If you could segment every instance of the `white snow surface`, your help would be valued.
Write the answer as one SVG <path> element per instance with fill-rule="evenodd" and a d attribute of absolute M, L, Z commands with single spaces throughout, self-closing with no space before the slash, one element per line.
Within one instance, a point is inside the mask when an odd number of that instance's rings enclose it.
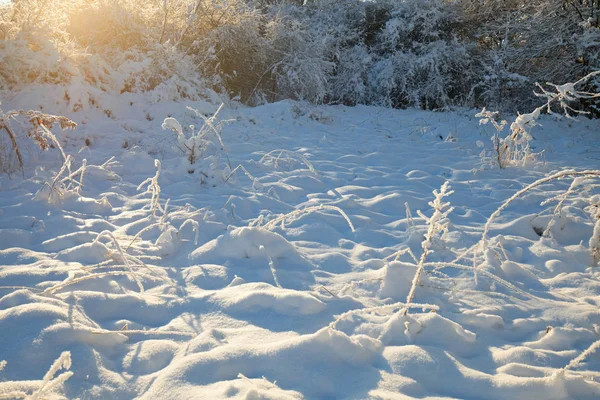
<path fill-rule="evenodd" d="M 368 107 L 314 106 L 286 101 L 255 108 L 226 105 L 220 113 L 223 145 L 191 166 L 175 131 L 196 132 L 205 121 L 186 107 L 191 106 L 209 118 L 219 106 L 207 102 L 155 103 L 141 95 L 107 96 L 96 101 L 111 113 L 91 107 L 73 113 L 54 87 L 36 87 L 3 96 L 3 110 L 33 108 L 70 117 L 80 125 L 74 131 L 54 133 L 74 160 L 73 171 L 87 161 L 81 189 L 53 197 L 42 191 L 61 168 L 61 157 L 56 148 L 45 152 L 25 143 L 26 166 L 24 174 L 0 175 L 0 396 L 18 390 L 30 393 L 39 388 L 51 364 L 65 351 L 70 352 L 72 376 L 51 391 L 56 398 L 110 399 L 600 399 L 600 353 L 590 352 L 566 371 L 561 370 L 600 338 L 600 274 L 589 251 L 595 223 L 584 210 L 597 191 L 592 181 L 582 183 L 566 203 L 548 238 L 539 236 L 549 222 L 556 202 L 542 207 L 540 203 L 569 189 L 569 180 L 546 183 L 516 200 L 493 221 L 484 252 L 458 260 L 466 269 L 436 268 L 426 265 L 413 301 L 423 307 L 411 307 L 407 315 L 403 307 L 417 268 L 408 248 L 418 260 L 427 226 L 416 210 L 431 217 L 432 192 L 448 181 L 454 193 L 445 199 L 455 208 L 448 216 L 447 232 L 433 239 L 426 263 L 450 263 L 480 240 L 487 218 L 519 189 L 545 176 L 565 169 L 600 170 L 599 122 L 583 119 L 578 122 L 543 117 L 532 132 L 534 152 L 544 152 L 537 162 L 526 167 L 496 168 L 493 156 L 481 158 L 481 142 L 490 150 L 492 132 L 479 125 L 474 110 L 441 113 Z M 291 216 L 267 230 L 262 226 L 280 215 L 320 205 L 340 207 L 355 226 L 354 233 L 342 215 L 329 208 Z M 151 192 L 138 191 L 138 185 L 157 174 L 155 159 L 160 161 L 158 208 L 151 208 Z"/>

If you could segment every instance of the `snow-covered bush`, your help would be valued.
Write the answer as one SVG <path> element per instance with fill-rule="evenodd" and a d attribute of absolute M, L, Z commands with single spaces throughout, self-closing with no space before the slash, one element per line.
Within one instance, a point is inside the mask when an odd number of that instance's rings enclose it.
<path fill-rule="evenodd" d="M 14 0 L 11 5 L 1 7 L 7 7 L 5 12 L 1 13 L 3 19 L 2 23 L 10 26 L 8 38 L 12 37 L 17 33 L 22 32 L 38 36 L 43 35 L 47 37 L 57 37 L 63 34 L 67 24 L 65 16 L 66 10 L 75 7 L 85 0 Z"/>
<path fill-rule="evenodd" d="M 472 93 L 474 105 L 478 107 L 488 107 L 492 109 L 515 112 L 518 108 L 523 107 L 522 103 L 523 99 L 531 99 L 532 95 L 530 78 L 513 72 L 508 69 L 505 61 L 507 57 L 503 49 L 486 50 L 476 49 L 472 55 L 475 65 L 482 73 L 478 80 L 473 86 Z"/>
<path fill-rule="evenodd" d="M 174 40 L 182 35 L 187 15 L 181 10 L 188 0 L 173 0 L 164 2 L 169 13 L 166 19 L 161 14 L 166 10 L 153 2 L 142 2 L 131 0 L 76 0 L 43 2 L 39 0 L 24 0 L 0 9 L 0 89 L 15 90 L 31 83 L 65 85 L 65 101 L 69 103 L 73 85 L 77 86 L 77 91 L 91 94 L 98 91 L 118 93 L 152 91 L 157 101 L 204 97 L 205 85 L 191 57 L 186 57 Z M 83 106 L 85 94 L 80 93 L 80 99 L 73 99 L 75 111 Z M 164 43 L 159 44 L 162 35 Z"/>
<path fill-rule="evenodd" d="M 531 152 L 530 142 L 533 138 L 530 134 L 531 128 L 537 125 L 537 120 L 544 111 L 550 114 L 554 114 L 554 109 L 558 108 L 565 117 L 569 118 L 578 115 L 591 113 L 575 108 L 580 101 L 600 99 L 600 93 L 586 92 L 584 88 L 589 81 L 600 75 L 600 71 L 596 71 L 572 83 L 567 83 L 560 85 L 548 83 L 550 90 L 537 83 L 538 91 L 534 94 L 539 98 L 545 99 L 545 103 L 535 109 L 530 113 L 519 115 L 510 126 L 510 133 L 504 138 L 499 137 L 506 124 L 506 121 L 496 121 L 498 112 L 489 112 L 485 108 L 475 116 L 480 117 L 480 123 L 485 125 L 491 122 L 496 131 L 492 138 L 494 149 L 499 168 L 504 168 L 509 165 L 523 165 L 535 160 L 537 156 Z"/>
<path fill-rule="evenodd" d="M 575 81 L 600 67 L 600 32 L 597 5 L 594 1 L 533 0 L 524 3 L 516 0 L 383 0 L 257 1 L 235 0 L 165 0 L 148 2 L 136 0 L 22 0 L 0 8 L 0 89 L 13 89 L 30 83 L 85 84 L 103 91 L 129 92 L 154 91 L 156 100 L 204 97 L 205 88 L 209 87 L 250 105 L 290 98 L 320 103 L 366 104 L 437 109 L 453 105 L 485 107 L 513 112 L 536 108 L 536 97 L 531 93 L 537 81 Z M 598 112 L 597 99 L 579 99 L 578 109 Z M 599 84 L 597 78 L 587 81 L 586 91 L 595 93 Z"/>
<path fill-rule="evenodd" d="M 366 103 L 398 107 L 415 106 L 425 108 L 437 108 L 455 104 L 470 104 L 472 97 L 472 87 L 479 79 L 476 71 L 470 71 L 472 45 L 459 40 L 456 10 L 452 4 L 442 1 L 394 1 L 380 0 L 369 2 L 352 1 L 346 2 L 324 1 L 308 5 L 311 27 L 319 33 L 325 43 L 324 50 L 334 65 L 329 75 L 327 101 L 348 104 Z"/>
<path fill-rule="evenodd" d="M 184 55 L 173 45 L 167 44 L 154 44 L 146 51 L 131 50 L 119 55 L 115 55 L 111 60 L 114 66 L 114 88 L 120 92 L 153 92 L 156 101 L 166 100 L 197 99 L 206 91 L 206 83 L 197 71 L 192 58 Z"/>
<path fill-rule="evenodd" d="M 182 44 L 189 47 L 189 52 L 194 55 L 199 68 L 205 77 L 214 77 L 213 84 L 216 89 L 220 89 L 246 103 L 256 104 L 288 98 L 307 100 L 317 102 L 322 101 L 327 92 L 327 76 L 333 64 L 328 61 L 325 42 L 312 27 L 304 12 L 296 7 L 283 6 L 279 7 L 273 6 L 263 12 L 250 6 L 243 0 L 220 2 L 201 1 L 203 13 L 196 13 L 195 18 Z"/>
<path fill-rule="evenodd" d="M 330 92 L 329 95 L 330 101 L 349 105 L 364 104 L 369 102 L 369 72 L 372 67 L 373 57 L 365 46 L 358 44 L 350 48 L 341 48 L 336 54 L 337 61 L 335 68 L 335 72 L 329 81 Z"/>
<path fill-rule="evenodd" d="M 11 39 L 0 41 L 0 89 L 16 90 L 30 83 L 49 84 L 68 84 L 74 76 L 80 75 L 80 67 L 87 64 L 86 55 L 82 50 L 74 47 L 68 42 L 59 45 L 54 41 L 43 36 L 33 35 L 26 33 L 20 33 Z M 96 82 L 95 73 L 89 76 L 90 80 Z"/>
<path fill-rule="evenodd" d="M 477 44 L 476 64 L 484 71 L 483 78 L 477 92 L 479 106 L 488 106 L 514 112 L 535 108 L 537 100 L 532 94 L 536 82 L 575 81 L 600 67 L 598 55 L 599 34 L 598 3 L 594 1 L 533 0 L 525 2 L 514 0 L 491 0 L 483 2 L 476 0 L 458 0 L 463 35 Z M 582 101 L 580 105 L 582 109 L 591 110 L 594 102 Z M 590 80 L 590 85 L 596 84 Z"/>
<path fill-rule="evenodd" d="M 113 79 L 113 89 L 121 92 L 144 92 L 157 90 L 157 100 L 178 100 L 182 98 L 198 98 L 205 86 L 197 71 L 192 59 L 181 52 L 174 43 L 167 39 L 173 39 L 182 34 L 182 20 L 186 19 L 182 12 L 183 1 L 164 1 L 161 8 L 157 3 L 116 0 L 97 0 L 70 11 L 68 30 L 71 38 L 87 48 L 93 48 L 110 66 Z"/>
<path fill-rule="evenodd" d="M 88 46 L 97 50 L 114 51 L 120 51 L 134 47 L 145 47 L 151 39 L 151 32 L 146 23 L 147 19 L 144 14 L 149 11 L 142 2 L 111 0 L 96 0 L 83 2 L 68 10 L 68 22 L 67 31 L 72 39 L 84 46 Z"/>
<path fill-rule="evenodd" d="M 464 103 L 470 88 L 468 77 L 469 55 L 466 47 L 454 37 L 455 26 L 453 22 L 452 11 L 444 1 L 425 1 L 396 2 L 390 10 L 390 16 L 383 29 L 377 36 L 376 53 L 379 57 L 374 63 L 371 80 L 371 101 L 396 107 L 413 106 L 425 108 L 437 108 L 457 103 Z"/>
<path fill-rule="evenodd" d="M 594 230 L 589 242 L 590 251 L 592 255 L 593 261 L 596 265 L 600 263 L 600 196 L 594 196 L 590 201 L 590 205 L 586 209 L 594 222 Z"/>
<path fill-rule="evenodd" d="M 187 172 L 191 174 L 197 171 L 200 176 L 201 182 L 204 183 L 209 179 L 225 180 L 225 171 L 230 171 L 231 167 L 226 149 L 221 134 L 223 126 L 230 121 L 226 120 L 218 120 L 218 115 L 224 105 L 222 104 L 211 117 L 206 117 L 198 111 L 191 108 L 187 108 L 197 114 L 195 115 L 203 120 L 203 124 L 196 132 L 194 126 L 189 127 L 191 133 L 188 137 L 180 123 L 174 118 L 169 117 L 165 119 L 162 125 L 163 129 L 172 131 L 177 134 L 177 148 L 184 153 L 187 161 L 186 166 Z"/>
<path fill-rule="evenodd" d="M 368 93 L 368 74 L 372 67 L 373 56 L 369 47 L 375 35 L 381 28 L 380 20 L 387 14 L 384 10 L 380 11 L 377 2 L 365 2 L 354 0 L 342 2 L 331 0 L 325 0 L 309 5 L 309 23 L 311 28 L 324 43 L 327 59 L 333 63 L 328 78 L 328 86 L 327 101 L 331 103 L 339 103 L 353 105 L 361 103 L 365 104 L 369 102 Z M 380 19 L 376 16 L 382 14 Z"/>
<path fill-rule="evenodd" d="M 73 0 L 61 2 L 57 0 L 51 0 L 43 2 L 38 0 L 21 0 L 9 6 L 0 6 L 0 89 L 14 89 L 21 85 L 32 83 L 46 83 L 59 84 L 68 81 L 76 72 L 72 61 L 80 56 L 82 52 L 74 49 L 64 33 L 66 25 L 65 9 L 73 4 Z"/>
<path fill-rule="evenodd" d="M 328 88 L 328 76 L 334 65 L 328 58 L 327 38 L 320 35 L 314 30 L 310 28 L 310 20 L 300 15 L 289 14 L 281 15 L 267 24 L 266 36 L 270 44 L 272 56 L 274 62 L 270 72 L 274 75 L 276 85 L 277 99 L 284 99 L 289 98 L 309 101 L 319 103 L 326 97 Z"/>
<path fill-rule="evenodd" d="M 264 23 L 258 11 L 248 6 L 241 0 L 223 2 L 207 1 L 197 3 L 203 6 L 194 14 L 195 18 L 182 43 L 194 57 L 197 64 L 203 76 L 212 77 L 212 85 L 216 90 L 225 91 L 234 97 L 238 96 L 242 101 L 247 102 L 256 94 L 256 88 L 258 84 L 269 85 L 269 80 L 264 75 L 268 73 L 269 61 L 268 44 L 263 34 L 264 28 Z"/>

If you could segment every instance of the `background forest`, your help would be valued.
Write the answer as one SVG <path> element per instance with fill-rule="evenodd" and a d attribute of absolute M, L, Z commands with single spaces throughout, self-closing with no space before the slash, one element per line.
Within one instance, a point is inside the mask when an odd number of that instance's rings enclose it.
<path fill-rule="evenodd" d="M 573 82 L 600 67 L 600 0 L 320 0 L 316 1 L 270 0 L 15 0 L 0 9 L 0 89 L 18 90 L 20 86 L 36 83 L 86 84 L 94 90 L 117 93 L 155 91 L 156 99 L 202 98 L 211 92 L 251 105 L 287 99 L 298 99 L 318 103 L 355 105 L 367 104 L 406 108 L 440 109 L 453 106 L 486 107 L 510 112 L 528 110 L 536 105 L 535 82 Z M 593 103 L 575 105 L 587 111 L 599 111 Z M 598 78 L 588 83 L 587 91 L 595 92 Z"/>

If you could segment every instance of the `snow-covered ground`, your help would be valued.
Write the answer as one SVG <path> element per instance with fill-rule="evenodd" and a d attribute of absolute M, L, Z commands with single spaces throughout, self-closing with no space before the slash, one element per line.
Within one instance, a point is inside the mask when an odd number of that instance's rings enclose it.
<path fill-rule="evenodd" d="M 533 131 L 535 152 L 544 151 L 537 163 L 524 167 L 496 168 L 491 153 L 482 158 L 482 148 L 491 149 L 489 126 L 480 126 L 472 111 L 443 113 L 363 107 L 316 107 L 287 101 L 256 108 L 223 107 L 215 119 L 225 150 L 210 129 L 205 130 L 207 142 L 197 164 L 190 165 L 183 148 L 193 142 L 161 128 L 166 117 L 178 119 L 187 138 L 205 124 L 187 105 L 209 118 L 218 108 L 211 103 L 152 103 L 140 97 L 98 98 L 75 113 L 62 94 L 36 88 L 4 99 L 3 110 L 44 106 L 44 112 L 63 113 L 80 124 L 74 131 L 55 132 L 72 162 L 73 181 L 67 179 L 57 147 L 42 153 L 32 145 L 25 149 L 26 173 L 0 176 L 0 362 L 0 397 L 40 391 L 42 397 L 133 399 L 305 398 L 310 399 L 416 398 L 501 399 L 600 399 L 600 354 L 580 355 L 600 338 L 600 273 L 594 268 L 589 243 L 594 224 L 588 200 L 598 192 L 592 181 L 580 181 L 545 236 L 541 237 L 558 202 L 539 204 L 570 189 L 570 179 L 544 183 L 515 200 L 492 221 L 484 247 L 460 257 L 481 239 L 486 221 L 507 199 L 528 184 L 558 171 L 600 169 L 599 122 L 584 119 L 577 123 L 545 117 Z M 404 309 L 423 249 L 435 194 L 448 181 L 453 193 L 442 200 L 455 208 L 436 227 L 448 230 L 434 234 L 408 315 Z M 314 210 L 278 219 L 280 215 L 307 209 Z M 76 173 L 86 159 L 85 172 Z"/>

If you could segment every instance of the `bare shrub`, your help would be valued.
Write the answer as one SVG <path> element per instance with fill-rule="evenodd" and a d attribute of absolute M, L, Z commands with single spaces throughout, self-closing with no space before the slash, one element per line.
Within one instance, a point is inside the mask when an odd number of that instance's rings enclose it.
<path fill-rule="evenodd" d="M 77 125 L 76 123 L 63 116 L 52 115 L 33 110 L 26 111 L 22 110 L 4 112 L 1 108 L 0 110 L 0 129 L 6 133 L 10 139 L 11 145 L 18 162 L 20 170 L 24 168 L 24 160 L 19 145 L 16 134 L 11 121 L 17 121 L 24 122 L 27 126 L 27 134 L 42 150 L 46 150 L 52 147 L 58 147 L 61 152 L 64 161 L 66 162 L 66 156 L 55 136 L 50 131 L 56 124 L 62 129 L 74 129 Z M 9 169 L 2 172 L 11 172 Z"/>

